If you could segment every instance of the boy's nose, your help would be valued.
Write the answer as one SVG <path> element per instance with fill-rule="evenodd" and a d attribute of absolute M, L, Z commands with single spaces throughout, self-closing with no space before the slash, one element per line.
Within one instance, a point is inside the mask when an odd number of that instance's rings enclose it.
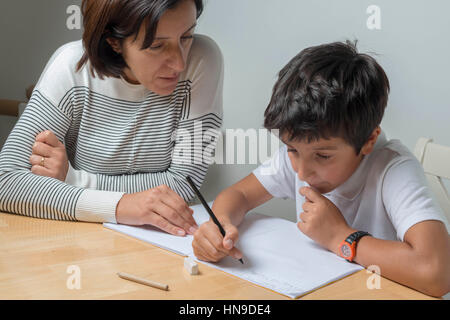
<path fill-rule="evenodd" d="M 297 173 L 299 180 L 304 181 L 306 181 L 314 172 L 311 168 L 307 166 L 303 161 L 303 164 L 300 160 L 297 164 Z"/>

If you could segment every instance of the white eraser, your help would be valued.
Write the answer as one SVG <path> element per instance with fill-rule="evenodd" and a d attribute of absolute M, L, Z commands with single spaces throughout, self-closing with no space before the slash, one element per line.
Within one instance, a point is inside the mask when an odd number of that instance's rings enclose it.
<path fill-rule="evenodd" d="M 192 257 L 186 257 L 184 260 L 184 267 L 189 273 L 189 274 L 193 275 L 197 275 L 198 273 L 198 264 L 194 261 Z"/>

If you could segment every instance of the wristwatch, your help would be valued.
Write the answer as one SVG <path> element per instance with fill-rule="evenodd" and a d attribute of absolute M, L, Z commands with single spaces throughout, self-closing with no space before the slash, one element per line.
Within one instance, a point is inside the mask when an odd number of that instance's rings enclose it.
<path fill-rule="evenodd" d="M 356 247 L 357 243 L 362 237 L 367 236 L 372 236 L 367 232 L 362 231 L 358 231 L 351 234 L 340 244 L 339 249 L 339 255 L 343 258 L 350 262 L 352 262 L 354 258 L 356 255 Z"/>

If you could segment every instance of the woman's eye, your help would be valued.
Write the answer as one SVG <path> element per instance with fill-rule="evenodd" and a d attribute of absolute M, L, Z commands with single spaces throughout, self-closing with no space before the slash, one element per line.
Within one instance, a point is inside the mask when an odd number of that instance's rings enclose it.
<path fill-rule="evenodd" d="M 186 36 L 181 38 L 181 41 L 186 42 L 194 38 L 193 37 L 192 35 L 190 36 Z"/>
<path fill-rule="evenodd" d="M 153 45 L 149 47 L 151 50 L 155 50 L 159 49 L 164 45 L 160 44 L 157 44 Z"/>

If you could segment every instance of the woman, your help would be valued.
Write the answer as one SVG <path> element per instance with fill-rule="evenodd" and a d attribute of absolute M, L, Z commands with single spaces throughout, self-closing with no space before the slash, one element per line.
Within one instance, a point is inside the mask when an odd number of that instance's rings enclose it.
<path fill-rule="evenodd" d="M 50 219 L 121 223 L 133 225 L 149 224 L 175 235 L 193 234 L 197 227 L 187 202 L 194 195 L 185 179 L 188 174 L 200 187 L 209 166 L 204 159 L 198 160 L 198 152 L 212 151 L 210 139 L 203 139 L 192 155 L 194 129 L 206 133 L 219 128 L 222 120 L 222 98 L 223 62 L 220 50 L 212 40 L 204 36 L 194 35 L 196 21 L 203 9 L 202 0 L 83 0 L 82 7 L 84 22 L 83 40 L 65 44 L 54 53 L 41 75 L 26 109 L 8 138 L 0 155 L 0 211 Z M 58 175 L 54 175 L 48 170 L 58 166 Z M 67 159 L 73 167 L 67 176 L 69 166 Z"/>

